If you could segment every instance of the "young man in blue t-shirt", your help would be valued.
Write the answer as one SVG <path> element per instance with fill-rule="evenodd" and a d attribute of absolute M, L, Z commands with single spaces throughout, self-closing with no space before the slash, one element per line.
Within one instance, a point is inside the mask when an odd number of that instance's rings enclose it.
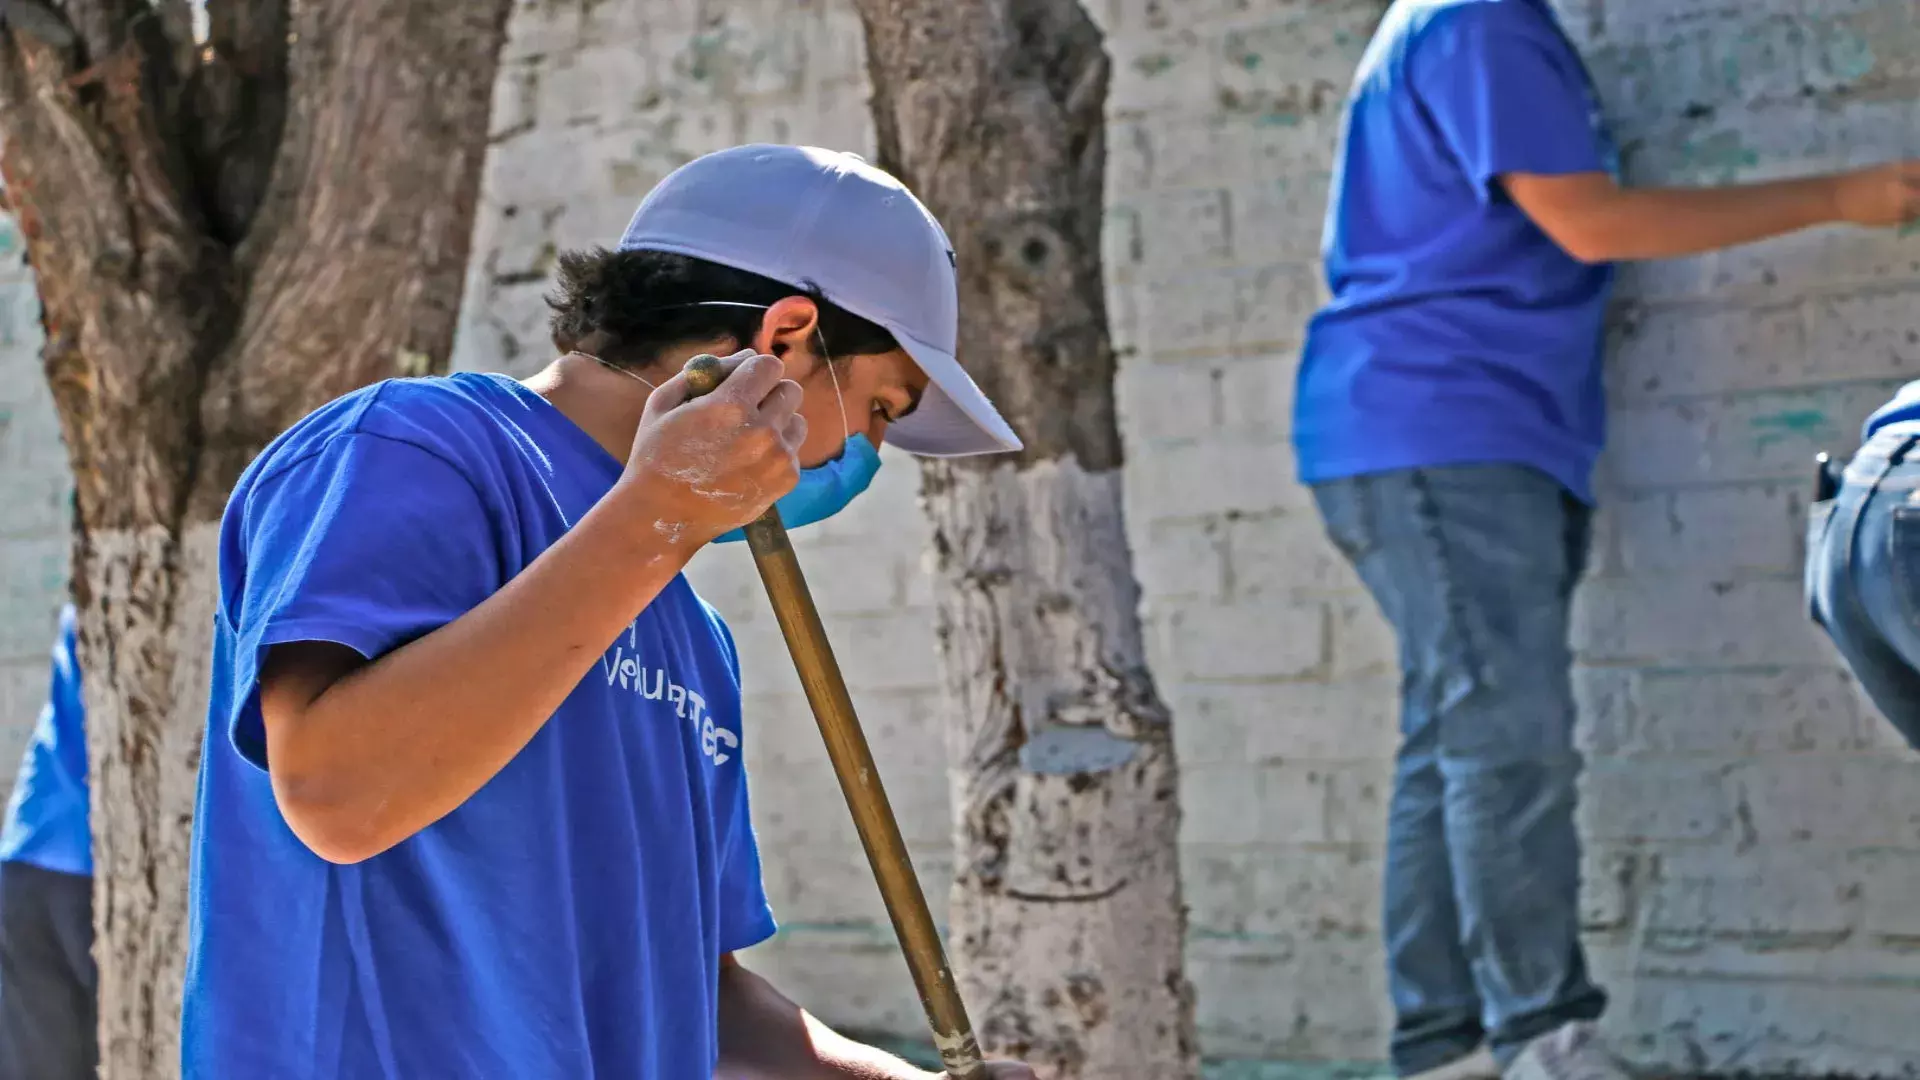
<path fill-rule="evenodd" d="M 91 1080 L 97 1069 L 97 972 L 92 956 L 92 864 L 84 712 L 76 645 L 75 612 L 69 604 L 60 613 L 58 635 L 53 649 L 49 692 L 17 775 L 0 836 L 0 1080 Z"/>
<path fill-rule="evenodd" d="M 1398 636 L 1403 674 L 1403 732 L 1389 820 L 1384 921 L 1395 1022 L 1391 1054 L 1399 1073 L 1448 1080 L 1499 1074 L 1522 1080 L 1620 1076 L 1591 1029 L 1605 1002 L 1587 972 L 1578 935 L 1574 723 L 1568 639 L 1569 602 L 1587 556 L 1592 471 L 1603 441 L 1602 326 L 1613 261 L 1690 255 L 1833 221 L 1894 226 L 1920 213 L 1920 164 L 1907 163 L 1833 176 L 1704 190 L 1621 188 L 1590 80 L 1546 0 L 1396 0 L 1362 59 L 1348 105 L 1322 247 L 1332 299 L 1312 320 L 1299 372 L 1294 434 L 1302 479 L 1311 485 L 1332 539 L 1355 564 Z"/>
<path fill-rule="evenodd" d="M 738 659 L 726 627 L 680 575 L 695 551 L 738 530 L 776 500 L 796 526 L 837 512 L 871 480 L 883 438 L 920 455 L 967 455 L 1019 449 L 1020 442 L 955 360 L 957 291 L 950 245 L 937 223 L 898 181 L 849 154 L 753 145 L 706 156 L 674 172 L 642 202 L 617 250 L 563 256 L 552 324 L 560 358 L 526 381 L 481 374 L 382 383 L 320 408 L 270 445 L 238 481 L 223 522 L 212 697 L 195 827 L 183 1052 L 188 1080 L 258 1077 L 363 1080 L 703 1080 L 712 1076 L 879 1079 L 928 1075 L 833 1034 L 731 958 L 774 933 L 748 808 Z M 706 352 L 731 354 L 731 375 L 713 395 L 690 401 L 681 366 Z M 1024 1065 L 1000 1064 L 996 1078 L 1031 1077 Z"/>

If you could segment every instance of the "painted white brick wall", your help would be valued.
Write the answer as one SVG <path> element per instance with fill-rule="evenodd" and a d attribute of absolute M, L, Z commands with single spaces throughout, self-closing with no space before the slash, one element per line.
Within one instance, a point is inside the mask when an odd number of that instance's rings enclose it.
<path fill-rule="evenodd" d="M 1577 632 L 1586 715 L 1589 942 L 1617 1000 L 1612 1023 L 1635 1056 L 1676 1068 L 1901 1073 L 1919 1054 L 1920 765 L 1886 731 L 1802 616 L 1796 576 L 1808 459 L 1816 449 L 1850 450 L 1858 420 L 1920 366 L 1920 241 L 1831 231 L 1627 273 L 1613 347 L 1614 449 L 1602 468 L 1606 508 Z M 1106 257 L 1121 378 L 1132 532 L 1157 672 L 1178 713 L 1186 776 L 1185 860 L 1205 1048 L 1214 1057 L 1376 1059 L 1386 1036 L 1375 907 L 1395 694 L 1392 643 L 1352 574 L 1323 541 L 1287 444 L 1294 359 L 1303 322 L 1321 296 L 1315 253 L 1341 96 L 1382 4 L 1377 0 L 1094 0 L 1114 57 Z M 729 142 L 762 137 L 870 150 L 859 28 L 844 2 L 523 4 L 514 20 L 458 363 L 523 371 L 547 360 L 538 301 L 553 246 L 613 240 L 638 195 L 672 165 Z M 1697 182 L 1758 178 L 1920 152 L 1920 20 L 1909 0 L 1573 0 L 1561 10 L 1586 49 L 1636 181 Z M 744 551 L 703 554 L 693 574 L 738 628 L 753 704 L 752 767 L 768 877 L 788 930 L 756 959 L 833 1021 L 912 1034 L 921 1026 L 823 756 Z M 892 453 L 875 491 L 844 517 L 800 536 L 806 563 L 936 904 L 946 888 L 944 781 L 915 468 Z"/>
<path fill-rule="evenodd" d="M 1604 518 L 1577 629 L 1589 775 L 1587 920 L 1596 962 L 1617 998 L 1612 1023 L 1635 1056 L 1678 1069 L 1905 1074 L 1920 1057 L 1920 763 L 1900 747 L 1802 617 L 1795 576 L 1808 455 L 1851 448 L 1858 419 L 1920 366 L 1920 239 L 1832 231 L 1627 272 L 1610 365 L 1615 445 L 1603 467 Z M 1115 60 L 1106 251 L 1127 439 L 1132 530 L 1158 674 L 1178 712 L 1188 814 L 1185 858 L 1205 1046 L 1215 1057 L 1373 1059 L 1385 1038 L 1374 894 L 1394 718 L 1391 642 L 1290 478 L 1287 426 L 1298 332 L 1319 295 L 1315 250 L 1339 101 L 1380 0 L 1093 0 Z M 556 249 L 615 239 L 637 198 L 669 168 L 709 148 L 757 138 L 871 150 L 860 29 L 843 0 L 524 0 L 511 25 L 456 366 L 527 372 L 547 360 L 541 300 Z M 1583 44 L 1639 182 L 1752 179 L 1920 152 L 1920 17 L 1908 0 L 1567 0 L 1561 10 Z M 694 576 L 735 625 L 746 660 L 757 820 L 784 935 L 754 959 L 832 1021 L 913 1035 L 921 1022 L 818 741 L 743 549 L 704 554 Z M 800 535 L 800 546 L 936 908 L 950 872 L 928 585 L 913 463 L 892 453 L 873 492 L 844 516 Z M 0 228 L 0 700 L 0 786 L 37 710 L 66 563 L 66 475 L 38 360 L 39 330 L 17 233 Z"/>

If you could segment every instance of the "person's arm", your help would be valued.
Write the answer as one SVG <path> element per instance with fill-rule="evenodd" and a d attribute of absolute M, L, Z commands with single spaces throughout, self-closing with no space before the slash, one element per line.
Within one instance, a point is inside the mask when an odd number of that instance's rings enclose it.
<path fill-rule="evenodd" d="M 1920 220 L 1920 161 L 1905 161 L 1840 174 L 1713 188 L 1630 188 L 1620 186 L 1602 171 L 1555 176 L 1520 172 L 1504 174 L 1499 179 L 1512 201 L 1571 257 L 1590 263 L 1688 256 L 1764 239 L 1819 225 L 1844 222 L 1865 226 L 1897 226 Z"/>
<path fill-rule="evenodd" d="M 277 804 L 290 827 L 312 851 L 333 862 L 355 862 L 376 855 L 436 821 L 475 793 L 528 742 L 619 633 L 708 539 L 752 519 L 795 482 L 795 452 L 805 428 L 793 412 L 801 395 L 772 357 L 750 360 L 714 394 L 676 409 L 687 395 L 683 379 L 669 380 L 650 400 L 624 477 L 574 528 L 492 596 L 423 636 L 369 661 L 342 643 L 302 641 L 274 645 L 262 665 L 259 696 L 267 762 Z"/>
<path fill-rule="evenodd" d="M 520 751 L 626 625 L 679 571 L 692 552 L 653 531 L 635 526 L 640 500 L 607 500 L 493 596 L 460 618 L 371 662 L 346 645 L 316 641 L 277 644 L 268 652 L 261 675 L 261 704 L 273 792 L 286 822 L 308 847 L 327 860 L 350 864 L 376 855 L 437 820 L 465 801 Z"/>
<path fill-rule="evenodd" d="M 719 1030 L 720 1064 L 714 1080 L 934 1080 L 946 1074 L 923 1071 L 892 1055 L 841 1036 L 792 1002 L 765 980 L 746 969 L 730 955 L 723 958 L 719 986 Z M 1025 1065 L 1009 1062 L 990 1062 L 988 1073 L 995 1080 L 1034 1080 L 1035 1074 Z"/>
<path fill-rule="evenodd" d="M 1908 161 L 1828 176 L 1708 189 L 1631 189 L 1610 177 L 1591 90 L 1574 48 L 1548 20 L 1523 5 L 1478 4 L 1446 9 L 1415 44 L 1408 65 L 1410 88 L 1467 182 L 1483 201 L 1506 196 L 1567 253 L 1588 263 L 1668 257 L 1704 252 L 1836 221 L 1876 226 L 1899 225 L 1920 218 L 1920 162 Z"/>

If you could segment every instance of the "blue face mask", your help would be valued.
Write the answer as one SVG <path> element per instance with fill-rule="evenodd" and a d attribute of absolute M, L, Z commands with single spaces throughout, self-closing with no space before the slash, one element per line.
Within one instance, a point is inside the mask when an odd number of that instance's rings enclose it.
<path fill-rule="evenodd" d="M 856 497 L 867 489 L 881 465 L 879 453 L 864 433 L 855 433 L 846 438 L 841 454 L 835 459 L 802 471 L 796 487 L 775 504 L 787 529 L 794 529 L 815 523 L 839 513 Z M 736 529 L 715 539 L 713 543 L 737 542 L 745 539 L 744 531 Z"/>

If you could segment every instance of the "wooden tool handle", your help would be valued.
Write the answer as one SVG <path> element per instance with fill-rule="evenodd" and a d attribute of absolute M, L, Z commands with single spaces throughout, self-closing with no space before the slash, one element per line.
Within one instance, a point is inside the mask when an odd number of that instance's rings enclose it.
<path fill-rule="evenodd" d="M 953 1080 L 988 1080 L 989 1076 L 940 939 L 843 678 L 777 508 L 771 507 L 743 530 L 804 689 L 913 978 L 946 1073 Z M 727 370 L 719 358 L 703 354 L 690 360 L 683 370 L 693 398 L 713 392 L 726 378 Z"/>

